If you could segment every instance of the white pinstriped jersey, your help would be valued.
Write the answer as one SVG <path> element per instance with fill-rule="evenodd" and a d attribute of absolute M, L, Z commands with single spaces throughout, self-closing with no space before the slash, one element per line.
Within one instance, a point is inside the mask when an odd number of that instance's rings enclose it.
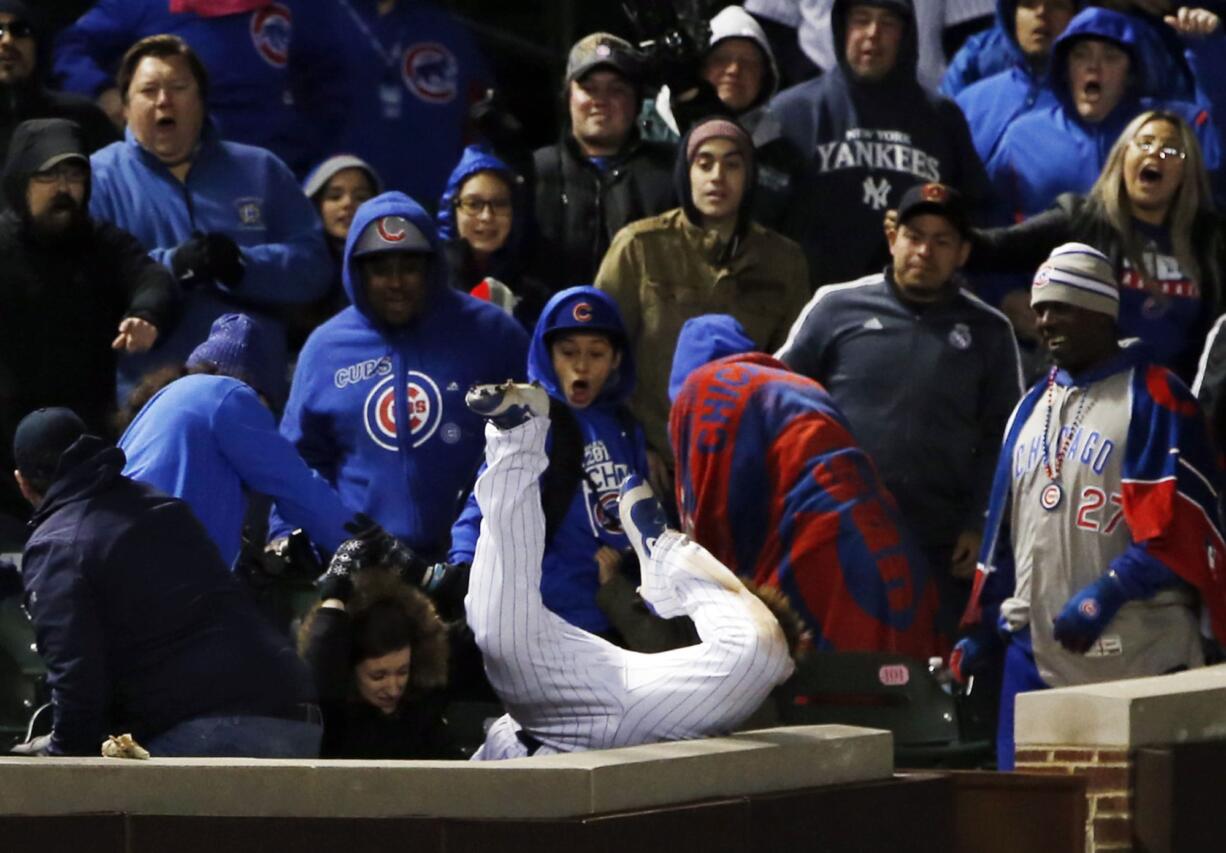
<path fill-rule="evenodd" d="M 724 733 L 745 720 L 794 669 L 781 630 L 770 612 L 725 566 L 682 534 L 668 531 L 655 544 L 651 559 L 642 568 L 642 595 L 662 617 L 690 615 L 702 640 L 698 645 L 657 654 L 629 652 L 563 621 L 544 606 L 539 591 L 545 527 L 538 480 L 546 467 L 545 441 L 550 419 L 540 416 L 508 432 L 486 427 L 487 468 L 474 487 L 483 516 L 466 603 L 469 624 L 483 653 L 487 675 L 509 713 L 495 723 L 475 759 L 495 759 L 522 756 L 529 752 L 516 734 L 520 728 L 542 745 L 537 754 L 606 748 Z"/>
<path fill-rule="evenodd" d="M 1133 538 L 1123 512 L 1122 462 L 1129 429 L 1133 370 L 1122 370 L 1088 385 L 1055 385 L 1051 392 L 1053 404 L 1048 431 L 1048 463 L 1055 469 L 1058 444 L 1064 442 L 1081 408 L 1080 426 L 1071 434 L 1055 488 L 1044 467 L 1042 442 L 1048 407 L 1046 395 L 1039 401 L 1024 424 L 1013 447 L 1010 512 L 1016 583 L 1013 595 L 1001 604 L 1001 613 L 1016 628 L 1029 622 L 1036 663 L 1043 680 L 1053 687 L 1156 674 L 1181 666 L 1201 665 L 1202 656 L 1192 591 L 1182 584 L 1147 599 L 1126 603 L 1087 655 L 1069 653 L 1056 642 L 1050 626 L 1071 596 L 1104 574 L 1112 560 L 1128 548 Z"/>

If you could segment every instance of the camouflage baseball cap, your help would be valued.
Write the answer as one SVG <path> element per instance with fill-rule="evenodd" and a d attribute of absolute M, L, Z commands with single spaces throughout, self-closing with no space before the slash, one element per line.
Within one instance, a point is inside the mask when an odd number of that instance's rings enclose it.
<path fill-rule="evenodd" d="M 355 244 L 350 256 L 356 258 L 377 253 L 390 252 L 431 253 L 433 248 L 428 239 L 421 230 L 406 218 L 398 215 L 387 215 L 379 218 L 369 223 Z"/>
<path fill-rule="evenodd" d="M 607 67 L 620 73 L 632 82 L 637 84 L 641 69 L 637 55 L 631 44 L 625 40 L 609 33 L 599 32 L 588 35 L 576 42 L 569 53 L 566 70 L 566 82 L 573 81 L 600 67 Z"/>

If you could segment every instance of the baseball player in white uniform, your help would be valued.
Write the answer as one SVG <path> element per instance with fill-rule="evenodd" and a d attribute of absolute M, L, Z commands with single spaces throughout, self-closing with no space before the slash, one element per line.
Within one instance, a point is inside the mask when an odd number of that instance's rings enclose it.
<path fill-rule="evenodd" d="M 546 524 L 540 501 L 539 478 L 548 465 L 545 443 L 549 427 L 547 394 L 536 385 L 510 384 L 475 386 L 466 397 L 469 407 L 486 418 L 486 468 L 474 487 L 483 516 L 466 603 L 469 624 L 483 653 L 488 678 L 509 712 L 494 723 L 474 760 L 486 760 L 615 747 L 725 733 L 744 721 L 794 669 L 785 635 L 771 612 L 730 570 L 685 535 L 665 528 L 663 512 L 646 482 L 634 475 L 623 482 L 619 504 L 622 524 L 638 554 L 642 569 L 641 595 L 661 617 L 691 616 L 701 639 L 700 644 L 657 654 L 632 653 L 567 623 L 546 608 L 539 593 Z"/>

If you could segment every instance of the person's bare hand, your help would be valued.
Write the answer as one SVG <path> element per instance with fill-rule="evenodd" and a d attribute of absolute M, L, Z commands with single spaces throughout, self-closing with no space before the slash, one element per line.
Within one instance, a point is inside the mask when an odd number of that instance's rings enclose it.
<path fill-rule="evenodd" d="M 147 352 L 156 342 L 158 335 L 157 327 L 145 320 L 137 317 L 127 317 L 121 321 L 118 327 L 118 335 L 111 344 L 112 348 L 131 354 Z"/>
<path fill-rule="evenodd" d="M 1192 7 L 1180 7 L 1174 15 L 1166 15 L 1163 20 L 1174 29 L 1184 35 L 1200 37 L 1211 35 L 1219 29 L 1221 21 L 1219 16 L 1208 9 Z"/>
<path fill-rule="evenodd" d="M 977 558 L 982 542 L 982 533 L 978 531 L 963 531 L 959 536 L 955 544 L 951 559 L 950 572 L 953 577 L 964 580 L 973 577 L 977 564 Z"/>
<path fill-rule="evenodd" d="M 595 558 L 598 568 L 598 576 L 599 584 L 603 586 L 620 575 L 620 568 L 622 560 L 621 554 L 616 550 L 607 546 L 603 546 L 595 553 Z"/>

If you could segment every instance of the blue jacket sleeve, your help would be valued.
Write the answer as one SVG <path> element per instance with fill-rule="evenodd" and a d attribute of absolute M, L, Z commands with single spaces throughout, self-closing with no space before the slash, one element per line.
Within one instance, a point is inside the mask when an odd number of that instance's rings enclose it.
<path fill-rule="evenodd" d="M 55 74 L 61 78 L 61 86 L 64 90 L 92 97 L 115 85 L 113 70 L 124 51 L 137 39 L 136 25 L 144 4 L 135 0 L 100 0 L 73 24 L 61 32 L 55 42 L 53 64 Z"/>
<path fill-rule="evenodd" d="M 446 559 L 451 563 L 471 563 L 474 557 L 482 516 L 474 491 L 469 497 L 460 515 L 451 529 L 451 548 Z M 481 473 L 486 469 L 484 463 L 481 468 Z"/>
<path fill-rule="evenodd" d="M 309 340 L 300 355 L 291 385 L 289 398 L 283 411 L 279 429 L 280 435 L 293 447 L 308 466 L 330 483 L 335 484 L 337 457 L 335 443 L 319 429 L 323 419 L 312 416 L 309 379 L 316 371 L 315 351 Z M 270 517 L 268 534 L 270 541 L 288 536 L 295 527 L 280 513 L 278 505 L 274 504 Z M 307 430 L 303 423 L 312 423 L 314 428 Z"/>
<path fill-rule="evenodd" d="M 818 294 L 806 305 L 794 323 L 787 339 L 775 356 L 782 361 L 792 370 L 819 382 L 825 382 L 824 369 L 825 354 L 831 335 L 828 306 L 823 305 L 824 294 L 819 290 Z"/>
<path fill-rule="evenodd" d="M 228 392 L 215 412 L 212 428 L 220 449 L 248 487 L 275 500 L 280 516 L 292 525 L 304 528 L 314 542 L 329 550 L 335 550 L 348 536 L 342 525 L 355 514 L 344 506 L 331 486 L 304 462 L 291 443 L 278 433 L 271 412 L 259 400 L 254 391 L 244 387 Z"/>
<path fill-rule="evenodd" d="M 269 202 L 266 208 L 271 219 L 269 231 L 270 242 L 254 246 L 242 246 L 241 250 L 246 263 L 246 271 L 238 294 L 243 298 L 265 303 L 294 304 L 309 302 L 324 295 L 331 283 L 332 265 L 317 214 L 297 184 L 291 172 L 280 160 L 270 155 Z M 156 259 L 165 262 L 170 259 L 167 255 Z"/>
<path fill-rule="evenodd" d="M 105 643 L 96 603 L 87 579 L 84 558 L 70 542 L 40 543 L 27 550 L 23 563 L 23 579 L 27 589 L 26 604 L 33 623 L 38 650 L 47 668 L 47 683 L 53 699 L 53 723 L 50 753 L 64 755 L 97 755 L 101 742 L 108 733 L 109 683 L 103 653 Z"/>

